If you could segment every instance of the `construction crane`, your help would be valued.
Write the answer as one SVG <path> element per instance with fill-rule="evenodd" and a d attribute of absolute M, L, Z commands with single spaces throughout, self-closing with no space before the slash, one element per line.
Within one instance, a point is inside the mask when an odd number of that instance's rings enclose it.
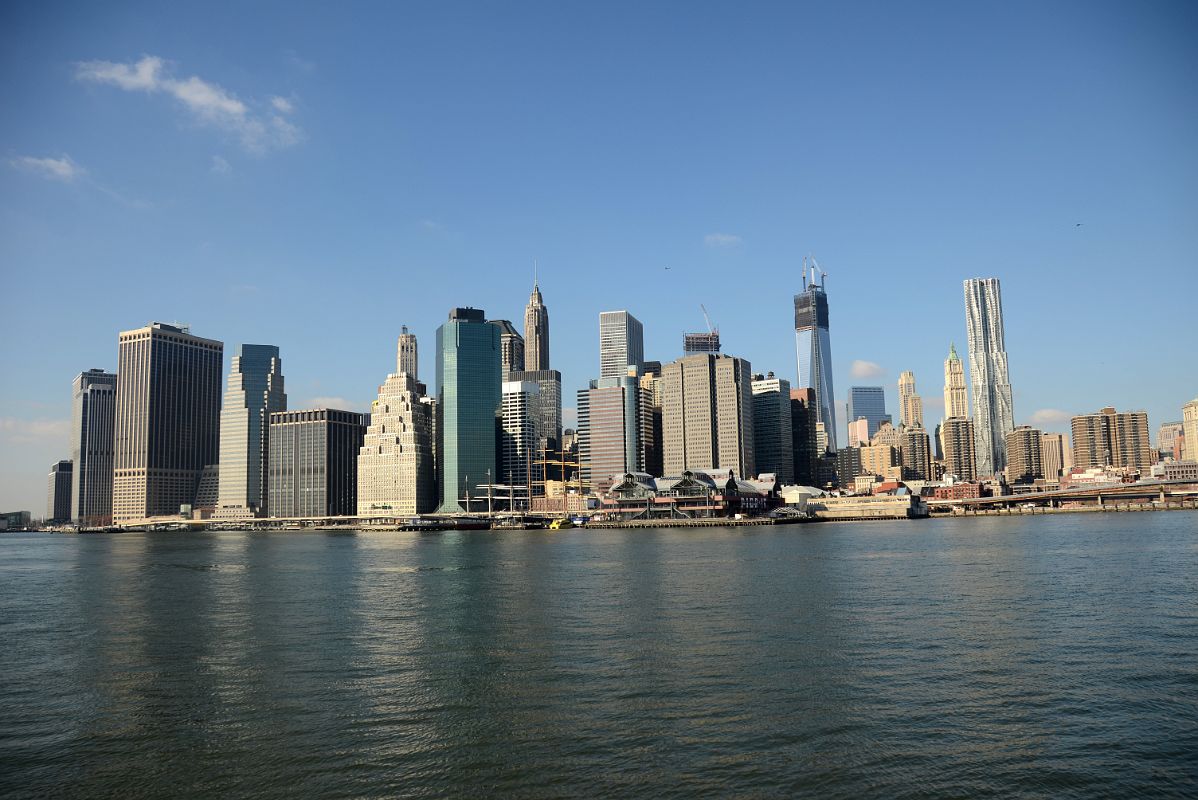
<path fill-rule="evenodd" d="M 709 315 L 704 305 L 701 302 L 700 306 L 708 328 L 708 332 L 711 334 L 718 334 L 718 327 L 713 326 Z"/>

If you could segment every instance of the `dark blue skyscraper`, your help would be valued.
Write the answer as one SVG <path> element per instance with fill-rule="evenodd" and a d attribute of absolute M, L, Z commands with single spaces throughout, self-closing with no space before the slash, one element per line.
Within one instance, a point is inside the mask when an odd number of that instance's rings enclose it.
<path fill-rule="evenodd" d="M 850 424 L 863 417 L 868 420 L 868 436 L 872 438 L 883 421 L 891 421 L 891 417 L 886 411 L 885 404 L 884 387 L 878 386 L 855 386 L 850 388 L 850 392 L 847 407 L 847 422 Z"/>

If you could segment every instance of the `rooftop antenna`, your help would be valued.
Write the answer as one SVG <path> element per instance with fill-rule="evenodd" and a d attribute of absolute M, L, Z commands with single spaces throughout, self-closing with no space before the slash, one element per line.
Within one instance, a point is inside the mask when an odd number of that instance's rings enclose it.
<path fill-rule="evenodd" d="M 802 274 L 803 286 L 804 293 L 807 289 L 807 273 L 808 269 L 807 264 L 807 257 L 804 255 L 803 260 Z"/>
<path fill-rule="evenodd" d="M 538 284 L 538 264 L 537 259 L 534 258 L 534 288 L 537 288 Z"/>

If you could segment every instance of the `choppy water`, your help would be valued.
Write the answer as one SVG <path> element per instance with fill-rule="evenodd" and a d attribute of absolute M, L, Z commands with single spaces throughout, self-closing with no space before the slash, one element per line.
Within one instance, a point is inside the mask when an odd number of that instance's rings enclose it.
<path fill-rule="evenodd" d="M 667 796 L 974 797 L 1194 796 L 1198 789 L 1198 514 L 1173 512 L 727 529 L 413 534 L 132 534 L 72 537 L 29 534 L 0 536 L 0 795 L 83 797 Z"/>

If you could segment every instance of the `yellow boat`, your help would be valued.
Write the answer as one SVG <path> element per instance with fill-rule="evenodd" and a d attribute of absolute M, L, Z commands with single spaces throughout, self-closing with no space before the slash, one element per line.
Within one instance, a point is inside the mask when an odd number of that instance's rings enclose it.
<path fill-rule="evenodd" d="M 551 521 L 549 528 L 551 530 L 561 530 L 574 528 L 573 522 L 568 518 L 558 518 Z"/>

